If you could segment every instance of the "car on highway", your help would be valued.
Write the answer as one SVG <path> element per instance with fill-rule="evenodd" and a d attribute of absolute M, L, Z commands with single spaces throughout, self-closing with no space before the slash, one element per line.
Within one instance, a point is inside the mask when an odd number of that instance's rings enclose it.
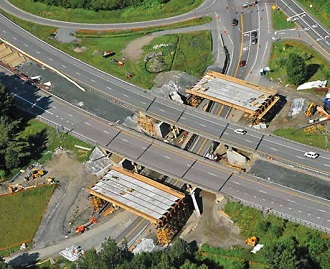
<path fill-rule="evenodd" d="M 232 25 L 235 26 L 239 25 L 238 24 L 238 20 L 237 19 L 233 19 L 232 21 Z"/>
<path fill-rule="evenodd" d="M 318 153 L 310 151 L 311 152 L 305 152 L 304 156 L 312 159 L 316 159 L 319 155 Z"/>
<path fill-rule="evenodd" d="M 251 44 L 254 44 L 252 45 L 257 44 L 258 39 L 257 38 L 253 38 L 251 41 Z"/>
<path fill-rule="evenodd" d="M 253 38 L 257 38 L 257 31 L 253 31 L 252 33 L 251 31 L 251 37 Z"/>
<path fill-rule="evenodd" d="M 245 135 L 247 132 L 246 130 L 242 129 L 236 129 L 233 131 L 237 134 Z"/>
<path fill-rule="evenodd" d="M 246 65 L 246 61 L 245 60 L 241 60 L 239 64 L 240 67 L 244 67 Z"/>

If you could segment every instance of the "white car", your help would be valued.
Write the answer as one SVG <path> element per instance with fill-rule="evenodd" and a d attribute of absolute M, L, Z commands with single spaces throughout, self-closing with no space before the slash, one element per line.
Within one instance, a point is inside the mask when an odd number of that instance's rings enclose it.
<path fill-rule="evenodd" d="M 246 130 L 242 129 L 235 129 L 234 132 L 238 134 L 244 135 L 248 132 Z"/>
<path fill-rule="evenodd" d="M 305 152 L 304 156 L 310 158 L 315 159 L 320 155 L 318 153 L 314 152 Z"/>

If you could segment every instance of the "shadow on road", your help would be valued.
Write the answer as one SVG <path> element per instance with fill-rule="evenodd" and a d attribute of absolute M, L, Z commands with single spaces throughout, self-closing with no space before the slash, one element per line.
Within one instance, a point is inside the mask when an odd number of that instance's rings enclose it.
<path fill-rule="evenodd" d="M 25 268 L 29 265 L 33 265 L 37 263 L 39 260 L 39 254 L 38 252 L 30 254 L 25 252 L 8 262 L 13 268 L 18 269 Z"/>

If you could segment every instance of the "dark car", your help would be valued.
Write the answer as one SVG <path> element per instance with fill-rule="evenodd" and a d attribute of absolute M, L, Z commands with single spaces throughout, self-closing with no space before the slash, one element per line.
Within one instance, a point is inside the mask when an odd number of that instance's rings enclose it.
<path fill-rule="evenodd" d="M 240 67 L 244 67 L 246 65 L 246 61 L 245 60 L 241 60 L 243 61 L 240 61 L 239 65 Z"/>
<path fill-rule="evenodd" d="M 253 31 L 255 32 L 251 32 L 251 37 L 253 38 L 257 38 L 257 31 Z"/>
<path fill-rule="evenodd" d="M 233 26 L 237 26 L 238 24 L 238 20 L 237 19 L 233 19 L 232 24 Z"/>
<path fill-rule="evenodd" d="M 251 42 L 251 44 L 257 44 L 258 40 L 257 38 L 253 38 Z"/>

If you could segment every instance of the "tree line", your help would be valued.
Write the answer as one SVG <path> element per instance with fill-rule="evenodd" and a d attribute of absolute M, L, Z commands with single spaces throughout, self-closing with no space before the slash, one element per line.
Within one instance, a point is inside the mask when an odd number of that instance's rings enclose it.
<path fill-rule="evenodd" d="M 25 164 L 29 161 L 31 156 L 37 150 L 43 150 L 43 147 L 39 145 L 37 141 L 42 142 L 44 141 L 40 139 L 40 133 L 33 133 L 31 134 L 24 132 L 25 126 L 23 119 L 18 116 L 18 111 L 15 107 L 15 103 L 14 98 L 6 87 L 2 84 L 0 84 L 0 179 L 4 178 L 5 175 L 10 173 L 11 170 Z"/>
<path fill-rule="evenodd" d="M 137 7 L 143 5 L 148 5 L 156 2 L 160 4 L 166 3 L 171 0 L 34 0 L 34 2 L 40 2 L 48 5 L 52 5 L 61 7 L 66 8 L 71 8 L 75 9 L 79 8 L 84 9 L 97 11 L 100 10 L 116 10 L 123 9 L 129 7 Z"/>

